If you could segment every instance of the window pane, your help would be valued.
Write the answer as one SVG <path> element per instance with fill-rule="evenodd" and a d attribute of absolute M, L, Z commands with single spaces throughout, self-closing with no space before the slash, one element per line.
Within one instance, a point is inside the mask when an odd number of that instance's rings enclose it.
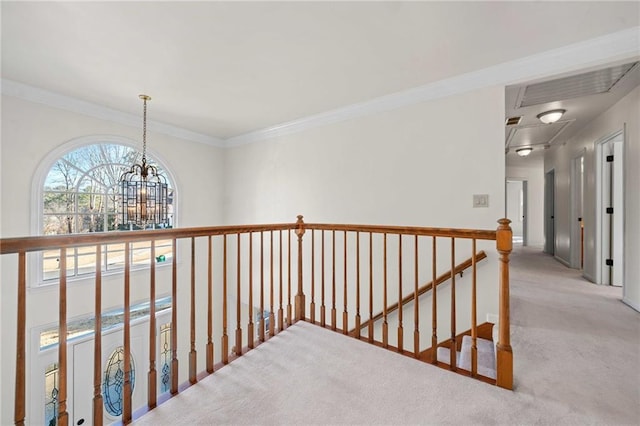
<path fill-rule="evenodd" d="M 59 390 L 58 385 L 58 365 L 55 363 L 48 366 L 45 371 L 45 418 L 44 416 L 46 426 L 54 426 L 57 424 L 58 402 L 58 394 Z"/>

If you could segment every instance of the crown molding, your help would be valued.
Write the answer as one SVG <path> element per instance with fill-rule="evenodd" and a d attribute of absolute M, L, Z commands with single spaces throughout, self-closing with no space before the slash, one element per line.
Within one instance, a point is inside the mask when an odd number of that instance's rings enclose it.
<path fill-rule="evenodd" d="M 109 108 L 104 106 L 85 101 L 3 78 L 1 82 L 2 94 L 84 115 L 132 127 L 140 127 L 140 116 Z M 225 144 L 222 139 L 195 132 L 158 121 L 148 120 L 147 125 L 150 131 L 182 139 L 223 148 Z"/>
<path fill-rule="evenodd" d="M 279 124 L 226 139 L 225 145 L 230 147 L 245 145 L 291 134 L 325 125 L 392 110 L 419 103 L 438 99 L 496 85 L 509 85 L 521 82 L 574 71 L 615 61 L 636 58 L 640 55 L 640 25 L 631 28 L 518 59 L 414 88 L 291 121 Z"/>
<path fill-rule="evenodd" d="M 156 121 L 149 121 L 148 126 L 152 131 L 183 139 L 219 147 L 234 147 L 263 141 L 330 124 L 379 113 L 493 86 L 515 84 L 623 60 L 636 59 L 640 56 L 640 25 L 631 28 L 489 67 L 373 99 L 238 135 L 225 140 Z M 140 120 L 138 116 L 2 78 L 2 94 L 129 126 L 138 127 Z"/>

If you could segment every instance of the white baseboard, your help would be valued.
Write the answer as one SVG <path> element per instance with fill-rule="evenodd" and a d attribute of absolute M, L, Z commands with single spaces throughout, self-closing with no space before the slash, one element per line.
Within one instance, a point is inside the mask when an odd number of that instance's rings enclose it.
<path fill-rule="evenodd" d="M 591 276 L 591 275 L 587 273 L 583 270 L 582 276 L 586 279 L 593 283 L 597 283 L 596 282 L 595 278 Z"/>
<path fill-rule="evenodd" d="M 640 312 L 640 305 L 637 304 L 631 301 L 627 298 L 623 298 L 622 301 L 624 303 L 632 308 L 637 311 Z"/>
<path fill-rule="evenodd" d="M 569 268 L 571 268 L 571 266 L 569 262 L 564 259 L 563 259 L 556 255 L 554 255 L 554 258 L 559 262 Z"/>

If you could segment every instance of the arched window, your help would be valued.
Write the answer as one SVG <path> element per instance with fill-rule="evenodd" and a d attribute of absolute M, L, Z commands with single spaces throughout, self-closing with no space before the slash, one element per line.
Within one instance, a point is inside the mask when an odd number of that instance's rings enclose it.
<path fill-rule="evenodd" d="M 130 168 L 132 164 L 141 162 L 141 153 L 132 147 L 117 143 L 104 142 L 85 145 L 67 152 L 56 160 L 50 168 L 44 180 L 40 199 L 42 212 L 40 234 L 53 235 L 109 231 L 129 229 L 131 225 L 121 223 L 121 205 L 119 194 L 119 180 L 121 175 Z M 95 273 L 95 247 L 87 247 L 68 250 L 67 267 L 67 276 L 71 277 Z M 124 247 L 121 243 L 104 246 L 102 264 L 105 271 L 122 268 L 124 264 Z M 55 250 L 44 252 L 42 274 L 43 280 L 57 279 L 59 275 L 59 252 Z M 132 266 L 149 264 L 149 243 L 135 243 L 132 248 Z M 168 204 L 170 227 L 174 222 L 174 186 L 165 170 L 151 158 L 147 158 L 148 163 L 153 164 L 165 178 L 169 186 Z M 168 260 L 171 255 L 171 247 L 169 242 L 157 242 L 156 247 L 156 258 L 159 262 Z"/>

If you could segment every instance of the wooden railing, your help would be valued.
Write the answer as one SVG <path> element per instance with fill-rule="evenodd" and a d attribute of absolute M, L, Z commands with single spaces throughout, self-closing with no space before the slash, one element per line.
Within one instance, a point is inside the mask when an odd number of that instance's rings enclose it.
<path fill-rule="evenodd" d="M 478 240 L 496 240 L 499 257 L 499 304 L 500 324 L 497 348 L 497 386 L 512 389 L 512 356 L 509 334 L 509 279 L 508 264 L 511 247 L 511 232 L 508 219 L 500 219 L 498 231 L 410 227 L 314 224 L 304 223 L 300 215 L 297 222 L 286 224 L 252 225 L 15 238 L 0 239 L 0 255 L 17 254 L 17 320 L 15 401 L 14 420 L 17 425 L 25 424 L 26 391 L 27 253 L 47 250 L 60 250 L 58 332 L 58 360 L 59 376 L 58 399 L 58 425 L 68 425 L 67 398 L 68 373 L 67 352 L 68 296 L 66 258 L 66 250 L 84 246 L 95 246 L 94 309 L 93 425 L 103 423 L 101 322 L 103 285 L 102 249 L 105 244 L 124 243 L 123 300 L 124 321 L 123 328 L 124 367 L 122 423 L 128 424 L 132 419 L 132 406 L 130 312 L 131 302 L 131 242 L 150 241 L 149 282 L 149 302 L 157 297 L 155 250 L 156 241 L 171 240 L 173 255 L 171 261 L 171 395 L 180 391 L 179 360 L 178 335 L 189 335 L 188 364 L 188 383 L 193 384 L 206 374 L 214 373 L 216 359 L 223 365 L 287 328 L 295 321 L 306 320 L 348 335 L 350 323 L 355 326 L 354 336 L 359 338 L 364 323 L 368 326 L 368 342 L 377 342 L 373 325 L 374 307 L 382 307 L 381 345 L 404 353 L 404 318 L 409 292 L 413 301 L 413 357 L 427 347 L 436 347 L 441 340 L 438 336 L 439 311 L 451 310 L 449 325 L 454 349 L 457 330 L 456 276 L 456 240 L 470 241 L 471 263 L 471 324 L 474 352 L 477 335 L 477 263 L 480 258 L 475 246 Z M 430 273 L 433 282 L 438 282 L 438 242 L 449 245 L 451 270 L 449 279 L 450 309 L 437 306 L 440 284 L 432 287 L 431 319 L 421 319 L 418 281 Z M 152 410 L 158 403 L 157 385 L 155 304 L 150 302 L 147 407 Z M 397 325 L 396 348 L 389 344 L 390 296 L 398 300 L 394 320 Z M 206 308 L 207 342 L 197 342 L 197 318 L 204 304 Z M 204 265 L 197 264 L 197 241 L 207 244 Z M 189 309 L 189 325 L 178 324 L 179 306 Z M 235 315 L 234 347 L 229 347 L 229 320 L 234 311 Z M 198 349 L 205 351 L 205 371 L 198 373 Z M 178 264 L 182 270 L 190 270 L 189 282 L 185 284 L 178 279 Z M 178 292 L 188 287 L 189 303 L 178 302 Z M 421 329 L 426 327 L 431 337 L 421 347 Z M 336 260 L 336 242 L 342 242 L 342 263 Z M 342 272 L 342 295 L 338 293 L 337 272 Z M 471 376 L 477 376 L 476 358 L 474 354 Z M 413 275 L 404 272 L 407 262 L 413 266 Z M 362 323 L 363 312 L 368 306 L 369 320 Z M 254 323 L 254 304 L 259 312 L 258 324 Z M 451 368 L 455 370 L 455 351 L 452 350 Z M 246 338 L 243 338 L 243 315 L 246 319 Z M 398 256 L 395 264 L 388 259 L 390 253 Z M 390 247 L 390 236 L 398 240 L 394 248 Z M 214 353 L 216 339 L 221 342 L 218 352 Z M 221 290 L 221 298 L 215 298 L 214 290 Z M 220 336 L 215 336 L 215 327 L 221 328 Z M 343 314 L 338 322 L 339 303 Z M 206 266 L 205 276 L 197 271 Z M 389 279 L 390 270 L 398 279 Z M 420 250 L 430 253 L 424 259 Z M 188 257 L 190 262 L 177 261 Z"/>
<path fill-rule="evenodd" d="M 359 327 L 354 327 L 349 334 L 357 333 L 358 337 L 361 330 L 368 327 L 373 327 L 374 322 L 383 318 L 385 312 L 390 314 L 399 309 L 399 306 L 405 307 L 404 306 L 413 302 L 421 296 L 431 291 L 434 286 L 434 282 L 430 280 L 430 282 L 420 287 L 415 291 L 402 298 L 401 303 L 395 302 L 376 314 L 371 318 L 365 322 L 360 324 Z M 475 255 L 475 259 L 472 257 L 457 265 L 454 270 L 454 274 L 462 276 L 465 270 L 470 268 L 476 263 L 488 257 L 484 251 L 480 251 Z M 447 271 L 436 278 L 435 283 L 436 286 L 447 282 L 451 277 L 451 271 Z"/>

